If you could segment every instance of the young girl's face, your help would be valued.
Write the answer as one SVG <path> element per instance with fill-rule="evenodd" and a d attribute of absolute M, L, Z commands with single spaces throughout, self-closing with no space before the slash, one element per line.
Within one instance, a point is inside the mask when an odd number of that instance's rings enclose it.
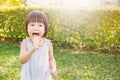
<path fill-rule="evenodd" d="M 33 38 L 35 36 L 41 36 L 41 38 L 44 34 L 45 30 L 45 25 L 43 23 L 37 22 L 32 22 L 28 24 L 28 36 L 29 34 L 30 38 Z"/>

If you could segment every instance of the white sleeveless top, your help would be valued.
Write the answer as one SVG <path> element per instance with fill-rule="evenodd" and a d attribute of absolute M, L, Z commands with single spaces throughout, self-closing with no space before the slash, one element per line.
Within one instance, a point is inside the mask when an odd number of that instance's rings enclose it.
<path fill-rule="evenodd" d="M 49 45 L 50 41 L 48 39 L 44 38 L 44 42 L 42 47 L 40 47 L 33 53 L 28 61 L 24 64 L 22 64 L 22 66 L 21 79 L 19 80 L 52 80 L 51 74 L 50 73 L 49 58 L 49 52 L 48 54 L 49 50 Z M 27 44 L 27 50 L 30 50 L 33 46 L 32 42 L 28 39 L 25 39 L 25 40 Z"/>

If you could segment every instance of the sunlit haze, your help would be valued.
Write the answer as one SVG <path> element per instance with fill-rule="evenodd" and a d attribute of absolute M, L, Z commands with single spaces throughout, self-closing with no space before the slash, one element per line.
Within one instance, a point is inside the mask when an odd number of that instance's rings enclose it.
<path fill-rule="evenodd" d="M 65 8 L 77 8 L 90 7 L 94 7 L 99 6 L 100 0 L 28 0 L 27 3 L 28 5 L 33 6 L 40 7 L 38 6 L 47 7 L 57 7 L 60 8 L 58 7 Z"/>

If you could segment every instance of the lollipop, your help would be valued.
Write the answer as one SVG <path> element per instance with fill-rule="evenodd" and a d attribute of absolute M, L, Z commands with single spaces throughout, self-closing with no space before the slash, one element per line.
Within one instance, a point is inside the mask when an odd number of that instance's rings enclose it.
<path fill-rule="evenodd" d="M 33 39 L 35 43 L 38 43 L 39 41 L 38 37 L 36 35 Z"/>
<path fill-rule="evenodd" d="M 36 43 L 42 42 L 43 40 L 44 39 L 39 36 L 34 36 L 33 41 Z"/>

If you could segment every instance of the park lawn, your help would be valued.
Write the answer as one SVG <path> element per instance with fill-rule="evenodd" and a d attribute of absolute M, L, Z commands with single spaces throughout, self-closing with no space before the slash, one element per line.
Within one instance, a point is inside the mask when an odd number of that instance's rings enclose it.
<path fill-rule="evenodd" d="M 57 64 L 57 68 L 59 73 L 58 77 L 54 77 L 53 76 L 54 80 L 120 80 L 120 55 L 116 55 L 105 53 L 104 54 L 102 53 L 90 51 L 74 51 L 58 49 L 59 48 L 55 49 L 54 48 L 54 53 L 56 60 Z M 1 43 L 0 46 L 0 80 L 19 80 L 20 76 L 21 69 L 21 65 L 19 61 L 19 46 L 11 44 L 5 43 Z"/>

